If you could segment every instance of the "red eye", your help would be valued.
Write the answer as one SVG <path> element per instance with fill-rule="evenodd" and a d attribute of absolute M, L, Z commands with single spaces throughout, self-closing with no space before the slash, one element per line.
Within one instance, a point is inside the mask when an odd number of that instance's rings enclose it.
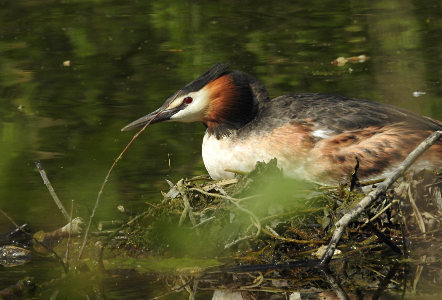
<path fill-rule="evenodd" d="M 191 97 L 187 97 L 185 98 L 184 99 L 184 103 L 189 104 L 193 101 L 193 98 Z"/>

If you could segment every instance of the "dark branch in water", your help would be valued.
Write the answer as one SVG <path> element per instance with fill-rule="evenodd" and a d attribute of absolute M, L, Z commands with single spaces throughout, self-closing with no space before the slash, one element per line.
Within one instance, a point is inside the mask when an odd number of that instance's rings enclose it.
<path fill-rule="evenodd" d="M 398 269 L 399 264 L 394 264 L 390 269 L 388 273 L 379 285 L 378 289 L 375 292 L 372 298 L 372 300 L 375 300 L 380 299 L 384 291 L 387 287 L 388 285 L 391 281 L 393 277 L 396 273 Z"/>
<path fill-rule="evenodd" d="M 335 231 L 324 254 L 321 259 L 320 265 L 324 267 L 329 263 L 343 234 L 345 229 L 351 221 L 357 217 L 368 205 L 377 199 L 380 195 L 384 194 L 389 187 L 415 162 L 417 158 L 421 155 L 436 142 L 441 138 L 442 131 L 435 131 L 413 150 L 407 157 L 387 179 L 378 185 L 376 189 L 371 192 L 358 203 L 356 207 L 342 217 L 335 225 Z"/>
<path fill-rule="evenodd" d="M 69 215 L 55 192 L 55 191 L 50 182 L 42 165 L 40 161 L 35 162 L 35 163 L 39 171 L 44 183 L 48 189 L 54 201 L 68 222 L 72 221 L 71 220 Z"/>
<path fill-rule="evenodd" d="M 17 225 L 17 223 L 2 210 L 0 208 L 0 211 L 17 229 L 21 231 L 25 234 L 29 236 L 38 244 L 44 248 L 49 252 L 53 254 L 55 258 L 59 261 L 62 266 L 65 273 L 68 273 L 68 269 L 62 258 L 52 249 L 40 241 L 36 239 L 28 232 L 24 230 L 23 229 L 22 227 Z"/>
<path fill-rule="evenodd" d="M 325 278 L 335 293 L 337 297 L 341 300 L 348 300 L 350 299 L 347 294 L 342 287 L 339 282 L 334 276 L 332 272 L 327 268 L 323 268 L 321 271 L 322 274 Z"/>
<path fill-rule="evenodd" d="M 392 250 L 399 254 L 403 254 L 401 249 L 391 241 L 392 240 L 378 229 L 369 221 L 367 224 L 367 227 L 372 231 L 375 233 L 379 240 L 385 243 L 392 248 Z"/>

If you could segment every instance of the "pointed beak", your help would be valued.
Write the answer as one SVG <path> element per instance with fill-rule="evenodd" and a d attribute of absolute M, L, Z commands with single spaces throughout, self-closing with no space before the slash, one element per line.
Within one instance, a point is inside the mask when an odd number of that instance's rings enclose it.
<path fill-rule="evenodd" d="M 134 121 L 122 128 L 121 131 L 127 131 L 137 129 L 142 127 L 148 123 L 152 124 L 169 120 L 171 116 L 172 116 L 180 110 L 177 106 L 177 108 L 170 109 L 164 108 L 164 104 L 163 106 L 153 112 Z"/>

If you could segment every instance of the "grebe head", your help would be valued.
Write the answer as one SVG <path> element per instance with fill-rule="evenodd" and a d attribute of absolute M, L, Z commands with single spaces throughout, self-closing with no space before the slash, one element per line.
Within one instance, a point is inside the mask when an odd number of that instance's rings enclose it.
<path fill-rule="evenodd" d="M 228 135 L 233 130 L 241 128 L 242 126 L 251 121 L 256 114 L 258 109 L 258 102 L 268 100 L 268 95 L 263 84 L 253 77 L 245 73 L 237 71 L 228 71 L 228 65 L 220 63 L 216 63 L 213 67 L 196 79 L 177 91 L 170 97 L 165 102 L 159 109 L 145 116 L 138 119 L 124 127 L 122 131 L 130 130 L 142 127 L 149 122 L 152 124 L 164 121 L 191 122 L 202 122 L 208 129 L 208 134 L 215 134 L 219 139 L 221 136 Z"/>

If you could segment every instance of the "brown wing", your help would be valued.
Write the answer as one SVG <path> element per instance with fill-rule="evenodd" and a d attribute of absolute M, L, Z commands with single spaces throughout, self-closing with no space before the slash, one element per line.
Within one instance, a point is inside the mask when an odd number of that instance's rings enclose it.
<path fill-rule="evenodd" d="M 408 154 L 432 132 L 431 130 L 417 130 L 410 128 L 399 123 L 382 127 L 370 127 L 358 130 L 347 131 L 336 136 L 318 141 L 312 149 L 310 153 L 310 161 L 307 168 L 315 177 L 326 179 L 329 177 L 339 181 L 351 173 L 356 163 L 355 157 L 359 158 L 360 166 L 358 174 L 361 179 L 366 178 L 378 177 L 389 171 L 391 171 L 401 162 L 406 158 Z M 442 142 L 439 142 L 431 147 L 415 164 L 416 167 L 438 168 L 442 166 Z"/>
<path fill-rule="evenodd" d="M 314 125 L 307 122 L 301 123 L 292 122 L 273 130 L 262 136 L 259 147 L 265 147 L 268 152 L 277 157 L 280 165 L 289 174 L 295 169 L 303 170 L 304 174 L 298 174 L 305 178 L 324 183 L 335 183 L 346 179 L 352 172 L 356 163 L 355 157 L 359 158 L 360 165 L 358 173 L 360 179 L 379 177 L 392 170 L 405 159 L 408 154 L 432 132 L 431 130 L 416 130 L 399 123 L 383 127 L 377 126 L 372 126 L 362 129 L 350 130 L 319 140 L 313 136 L 313 129 Z M 442 167 L 442 141 L 430 148 L 415 165 L 421 167 L 428 167 L 433 168 Z"/>
<path fill-rule="evenodd" d="M 256 119 L 255 126 L 260 124 L 260 128 L 254 128 L 254 130 L 272 130 L 273 128 L 283 126 L 290 122 L 302 123 L 307 121 L 313 123 L 316 128 L 323 128 L 338 134 L 349 130 L 362 129 L 372 126 L 387 126 L 392 124 L 401 123 L 405 126 L 419 130 L 442 130 L 442 126 L 439 122 L 393 106 L 361 99 L 349 98 L 341 96 L 315 93 L 317 94 L 298 94 L 281 96 L 271 100 L 269 103 L 260 103 L 260 112 Z M 267 126 L 261 126 L 263 123 Z"/>

